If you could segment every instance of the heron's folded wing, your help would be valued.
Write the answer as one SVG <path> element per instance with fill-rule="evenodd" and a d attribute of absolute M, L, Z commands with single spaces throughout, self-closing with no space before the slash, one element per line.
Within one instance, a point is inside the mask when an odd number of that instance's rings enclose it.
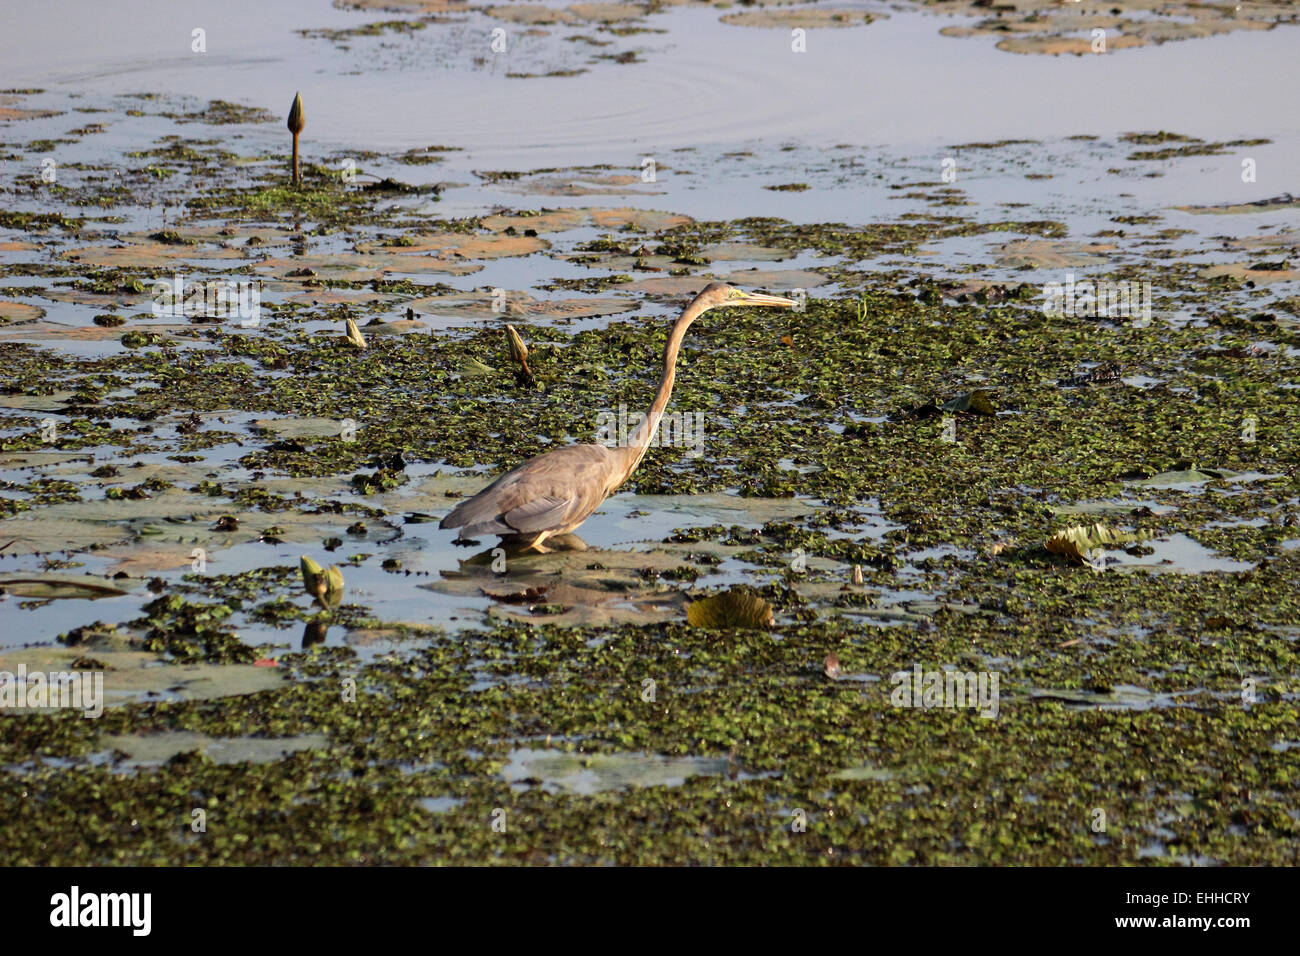
<path fill-rule="evenodd" d="M 465 533 L 475 534 L 482 533 L 511 534 L 513 530 L 501 520 L 499 503 L 490 496 L 481 493 L 473 498 L 461 502 L 446 516 L 440 521 L 439 528 L 463 527 Z"/>
<path fill-rule="evenodd" d="M 529 533 L 555 529 L 566 525 L 568 516 L 577 502 L 576 495 L 563 499 L 552 497 L 543 497 L 530 500 L 512 509 L 501 516 L 502 520 L 511 528 L 520 533 Z"/>
<path fill-rule="evenodd" d="M 462 527 L 461 535 L 531 533 L 561 528 L 590 515 L 606 497 L 611 476 L 617 468 L 618 461 L 608 448 L 589 444 L 561 448 L 529 461 L 504 474 L 472 498 L 457 505 L 440 523 L 442 528 Z"/>

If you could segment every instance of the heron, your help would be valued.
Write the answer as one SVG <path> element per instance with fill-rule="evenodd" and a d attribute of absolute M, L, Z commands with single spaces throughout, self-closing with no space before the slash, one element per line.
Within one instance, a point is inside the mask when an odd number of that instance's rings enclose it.
<path fill-rule="evenodd" d="M 663 374 L 650 409 L 624 445 L 578 444 L 562 447 L 533 458 L 506 472 L 472 497 L 458 504 L 440 523 L 440 529 L 459 528 L 458 540 L 482 534 L 494 534 L 524 551 L 551 552 L 546 539 L 571 533 L 596 511 L 599 506 L 625 482 L 642 461 L 669 402 L 674 384 L 676 359 L 688 327 L 707 311 L 724 307 L 793 308 L 797 303 L 790 298 L 744 291 L 723 282 L 712 282 L 693 298 L 673 324 L 663 354 Z"/>

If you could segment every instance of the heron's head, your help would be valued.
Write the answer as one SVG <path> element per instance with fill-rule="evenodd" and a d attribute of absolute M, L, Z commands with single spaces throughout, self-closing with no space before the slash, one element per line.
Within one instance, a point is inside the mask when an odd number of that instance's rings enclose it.
<path fill-rule="evenodd" d="M 701 312 L 708 309 L 724 307 L 761 307 L 794 308 L 797 303 L 789 298 L 745 291 L 734 287 L 724 282 L 717 281 L 709 284 L 697 295 L 695 302 L 702 306 Z"/>

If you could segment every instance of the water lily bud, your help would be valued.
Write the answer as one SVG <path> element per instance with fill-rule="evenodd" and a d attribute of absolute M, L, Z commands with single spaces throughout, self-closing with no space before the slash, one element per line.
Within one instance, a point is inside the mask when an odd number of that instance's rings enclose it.
<path fill-rule="evenodd" d="M 356 324 L 351 318 L 346 318 L 346 339 L 358 348 L 365 349 L 367 344 L 360 330 Z"/>
<path fill-rule="evenodd" d="M 324 597 L 324 602 L 329 608 L 337 607 L 341 601 L 344 589 L 344 582 L 342 573 L 337 565 L 331 565 L 326 573 L 326 585 Z"/>
<path fill-rule="evenodd" d="M 324 570 L 319 564 L 306 555 L 300 557 L 300 566 L 304 587 L 307 593 L 316 595 Z"/>
<path fill-rule="evenodd" d="M 296 93 L 288 117 L 287 126 L 290 132 L 296 136 L 301 133 L 305 125 L 304 113 L 300 93 Z"/>
<path fill-rule="evenodd" d="M 516 329 L 510 324 L 505 326 L 511 359 L 527 369 L 528 350 L 524 341 Z"/>

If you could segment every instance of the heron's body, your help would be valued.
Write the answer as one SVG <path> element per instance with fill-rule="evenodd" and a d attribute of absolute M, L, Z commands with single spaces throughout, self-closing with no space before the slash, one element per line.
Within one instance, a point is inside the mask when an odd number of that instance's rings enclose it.
<path fill-rule="evenodd" d="M 664 374 L 650 410 L 626 444 L 615 447 L 593 444 L 569 445 L 533 458 L 505 473 L 473 497 L 457 505 L 440 523 L 440 528 L 460 527 L 460 537 L 491 533 L 545 553 L 545 539 L 575 530 L 628 478 L 644 456 L 666 409 L 674 381 L 676 358 L 688 326 L 704 312 L 719 305 L 792 307 L 795 303 L 788 299 L 742 292 L 718 281 L 706 287 L 685 309 L 672 328 L 664 353 Z"/>
<path fill-rule="evenodd" d="M 457 506 L 441 523 L 441 527 L 462 527 L 461 535 L 495 534 L 542 551 L 545 538 L 570 532 L 582 524 L 625 479 L 627 447 L 614 448 L 592 444 L 581 444 L 559 448 L 527 461 L 502 475 L 473 497 Z"/>

